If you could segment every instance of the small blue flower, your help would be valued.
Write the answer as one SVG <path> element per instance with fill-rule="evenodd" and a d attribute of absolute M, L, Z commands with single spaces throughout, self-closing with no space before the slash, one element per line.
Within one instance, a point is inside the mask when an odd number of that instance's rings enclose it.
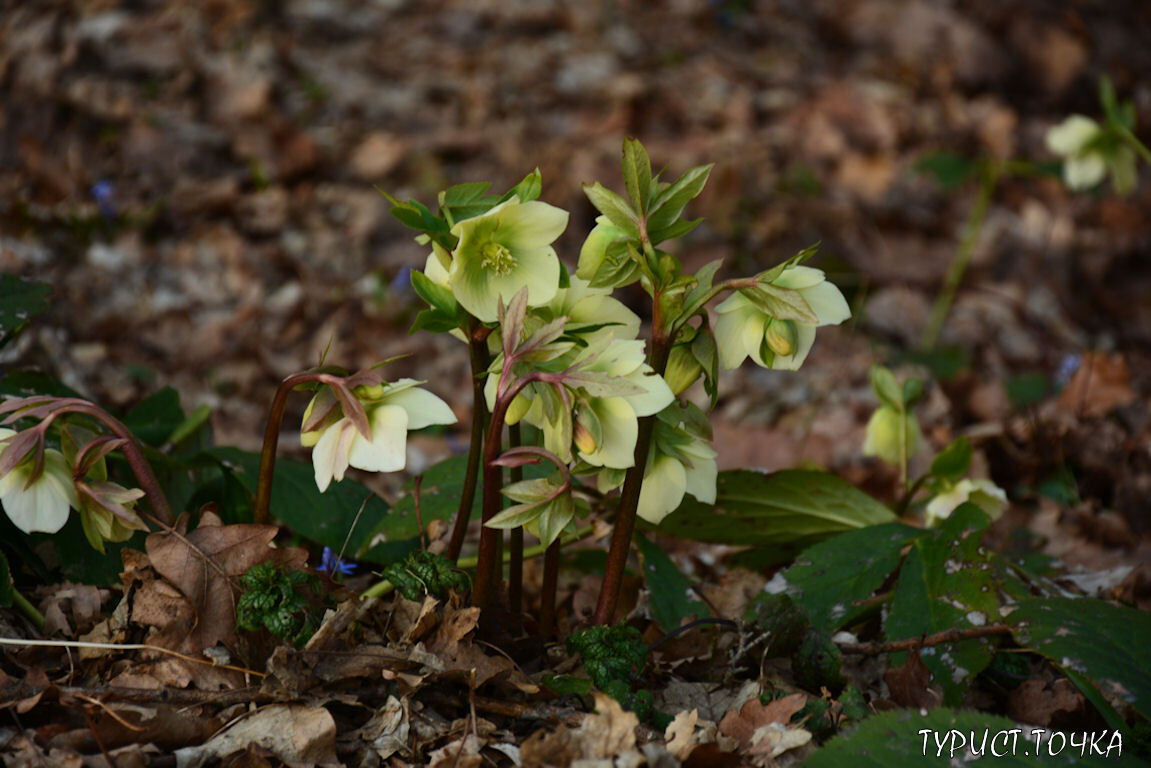
<path fill-rule="evenodd" d="M 1061 361 L 1055 373 L 1054 378 L 1057 385 L 1060 389 L 1066 388 L 1069 384 L 1071 379 L 1081 366 L 1082 362 L 1081 356 L 1073 354 L 1067 354 Z"/>
<path fill-rule="evenodd" d="M 103 217 L 107 219 L 112 219 L 116 217 L 116 211 L 113 199 L 114 190 L 111 182 L 105 178 L 94 183 L 90 190 L 90 194 L 97 204 L 100 212 Z"/>
<path fill-rule="evenodd" d="M 330 547 L 325 546 L 322 555 L 322 562 L 316 571 L 345 575 L 350 575 L 354 573 L 357 566 L 353 563 L 343 562 L 338 558 Z"/>

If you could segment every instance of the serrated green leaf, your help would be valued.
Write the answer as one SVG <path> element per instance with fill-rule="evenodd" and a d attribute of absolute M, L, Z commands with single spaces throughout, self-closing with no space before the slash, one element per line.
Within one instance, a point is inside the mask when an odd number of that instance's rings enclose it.
<path fill-rule="evenodd" d="M 420 330 L 424 330 L 434 333 L 442 333 L 457 329 L 459 325 L 454 315 L 449 315 L 437 309 L 426 309 L 418 312 L 408 333 L 413 334 Z"/>
<path fill-rule="evenodd" d="M 638 140 L 630 137 L 624 140 L 623 149 L 623 177 L 626 190 L 634 208 L 641 216 L 645 214 L 651 195 L 652 180 L 650 159 L 646 150 Z"/>
<path fill-rule="evenodd" d="M 699 195 L 706 183 L 714 163 L 690 169 L 671 184 L 661 190 L 653 198 L 648 215 L 648 231 L 658 231 L 669 226 L 678 219 L 687 203 Z"/>
<path fill-rule="evenodd" d="M 955 628 L 970 628 L 993 623 L 999 619 L 999 600 L 990 553 L 981 547 L 981 538 L 989 523 L 988 516 L 972 504 L 963 504 L 935 530 L 926 533 L 915 540 L 902 568 L 885 627 L 886 637 L 890 640 L 911 638 Z M 974 677 L 990 663 L 993 653 L 989 639 L 969 639 L 946 646 L 932 646 L 922 650 L 921 659 L 944 692 L 944 704 L 958 705 Z M 901 665 L 906 654 L 892 654 L 892 665 Z"/>
<path fill-rule="evenodd" d="M 50 285 L 21 277 L 6 274 L 0 276 L 0 347 L 4 346 L 23 330 L 32 317 L 47 310 L 49 305 L 48 297 L 54 292 Z"/>
<path fill-rule="evenodd" d="M 930 476 L 951 482 L 956 482 L 966 474 L 970 466 L 972 455 L 972 448 L 970 442 L 964 435 L 955 440 L 936 456 L 930 467 Z"/>
<path fill-rule="evenodd" d="M 440 193 L 439 198 L 441 206 L 454 208 L 474 204 L 483 200 L 487 189 L 491 186 L 490 182 L 473 182 L 455 185 Z"/>
<path fill-rule="evenodd" d="M 902 548 L 922 534 L 922 530 L 894 521 L 844 533 L 804 550 L 796 560 L 795 564 L 784 572 L 789 594 L 809 611 L 813 627 L 828 631 L 834 631 L 850 624 L 869 609 L 865 603 L 899 566 Z"/>
<path fill-rule="evenodd" d="M 600 182 L 596 182 L 591 186 L 584 184 L 583 189 L 593 206 L 608 218 L 613 224 L 632 238 L 638 238 L 639 232 L 637 224 L 638 218 L 635 212 L 624 198 L 603 186 Z"/>
<path fill-rule="evenodd" d="M 828 742 L 805 760 L 803 768 L 839 768 L 845 764 L 856 768 L 908 768 L 914 766 L 981 766 L 992 763 L 998 768 L 1053 768 L 1057 766 L 1110 766 L 1143 763 L 1129 753 L 1133 744 L 1127 743 L 1122 753 L 1112 749 L 1109 756 L 1070 746 L 1065 739 L 1061 748 L 1058 739 L 1050 743 L 1051 730 L 1021 726 L 1009 719 L 987 713 L 940 707 L 926 712 L 910 709 L 889 711 L 868 718 Z M 1107 734 L 1108 738 L 1099 746 L 1104 750 L 1114 735 Z M 976 742 L 973 750 L 971 742 L 973 735 Z"/>
<path fill-rule="evenodd" d="M 886 507 L 842 479 L 827 472 L 807 470 L 786 470 L 770 474 L 749 470 L 729 470 L 718 473 L 716 503 L 709 504 L 687 497 L 679 509 L 664 519 L 657 528 L 661 533 L 701 541 L 757 546 L 800 541 L 810 544 L 845 531 L 895 520 L 894 514 Z"/>
<path fill-rule="evenodd" d="M 666 633 L 679 627 L 683 619 L 693 617 L 700 618 L 711 616 L 710 612 L 704 604 L 692 598 L 692 586 L 690 580 L 682 574 L 668 556 L 656 545 L 641 534 L 636 534 L 635 541 L 642 559 L 645 583 L 649 591 L 652 616 Z"/>
<path fill-rule="evenodd" d="M 815 255 L 818 251 L 821 242 L 809 246 L 798 253 L 757 276 L 757 282 L 764 284 L 772 283 L 775 280 L 789 267 L 800 264 Z"/>
<path fill-rule="evenodd" d="M 1126 702 L 1145 717 L 1151 718 L 1151 629 L 1151 613 L 1113 605 L 1092 598 L 1038 598 L 1022 601 L 1007 618 L 1017 642 L 1047 658 L 1057 665 L 1086 676 L 1104 692 Z"/>

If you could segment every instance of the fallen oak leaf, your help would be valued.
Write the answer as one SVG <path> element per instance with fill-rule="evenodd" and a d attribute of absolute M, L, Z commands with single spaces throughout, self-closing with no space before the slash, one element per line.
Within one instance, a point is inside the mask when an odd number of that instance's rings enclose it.
<path fill-rule="evenodd" d="M 758 699 L 748 700 L 737 712 L 733 709 L 726 714 L 719 725 L 719 733 L 738 740 L 741 752 L 750 749 L 755 741 L 754 736 L 761 727 L 772 723 L 787 724 L 793 716 L 805 706 L 807 698 L 805 694 L 798 692 L 762 705 Z"/>
<path fill-rule="evenodd" d="M 198 652 L 221 643 L 234 647 L 235 627 L 236 579 L 257 563 L 268 562 L 302 570 L 306 567 L 307 553 L 302 547 L 275 548 L 270 545 L 278 532 L 277 526 L 248 524 L 221 525 L 218 516 L 205 511 L 196 530 L 186 533 L 187 518 L 183 516 L 174 530 L 148 535 L 144 545 L 154 569 L 182 592 L 192 605 L 197 620 L 182 647 Z"/>

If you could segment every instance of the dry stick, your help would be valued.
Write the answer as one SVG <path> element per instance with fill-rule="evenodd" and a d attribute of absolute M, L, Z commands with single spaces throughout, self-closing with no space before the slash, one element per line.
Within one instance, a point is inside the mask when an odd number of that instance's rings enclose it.
<path fill-rule="evenodd" d="M 1010 635 L 1013 628 L 1004 624 L 994 624 L 972 628 L 953 628 L 929 635 L 895 641 L 857 644 L 838 644 L 840 652 L 848 654 L 875 655 L 909 650 L 916 648 L 941 644 L 959 642 L 964 640 L 999 635 Z"/>
<path fill-rule="evenodd" d="M 479 326 L 475 318 L 470 318 L 469 351 L 473 382 L 473 402 L 472 425 L 467 466 L 459 505 L 446 555 L 448 559 L 454 561 L 459 559 L 471 514 L 480 468 L 480 462 L 483 452 L 483 440 L 488 416 L 484 388 L 486 380 L 483 374 L 491 363 L 486 338 L 477 338 Z"/>
<path fill-rule="evenodd" d="M 93 721 L 86 708 L 81 708 L 82 714 L 102 755 L 107 762 L 110 768 L 117 768 L 116 764 L 111 757 L 101 739 Z"/>
<path fill-rule="evenodd" d="M 12 638 L 6 638 L 0 637 L 0 645 L 19 646 L 47 647 L 100 649 L 107 650 L 150 650 L 173 656 L 189 662 L 208 665 L 255 675 L 259 677 L 266 677 L 266 674 L 238 666 L 217 663 L 208 659 L 189 656 L 163 647 L 147 644 L 128 644 L 81 641 L 47 640 Z"/>
<path fill-rule="evenodd" d="M 19 681 L 0 689 L 0 700 L 12 701 L 26 698 L 52 690 L 71 696 L 85 696 L 102 700 L 125 701 L 144 704 L 157 704 L 164 703 L 180 705 L 212 704 L 224 707 L 239 703 L 270 703 L 279 699 L 275 696 L 264 692 L 258 687 L 213 691 L 171 688 L 148 689 L 125 686 L 101 686 L 95 687 L 40 685 L 34 685 Z"/>

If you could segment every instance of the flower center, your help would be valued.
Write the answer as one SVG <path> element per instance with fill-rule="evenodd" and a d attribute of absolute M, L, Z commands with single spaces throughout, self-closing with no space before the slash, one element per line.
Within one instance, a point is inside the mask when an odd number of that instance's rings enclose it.
<path fill-rule="evenodd" d="M 508 248 L 496 242 L 488 242 L 481 248 L 481 266 L 486 269 L 490 269 L 498 275 L 505 275 L 511 272 L 516 263 L 515 259 Z"/>

